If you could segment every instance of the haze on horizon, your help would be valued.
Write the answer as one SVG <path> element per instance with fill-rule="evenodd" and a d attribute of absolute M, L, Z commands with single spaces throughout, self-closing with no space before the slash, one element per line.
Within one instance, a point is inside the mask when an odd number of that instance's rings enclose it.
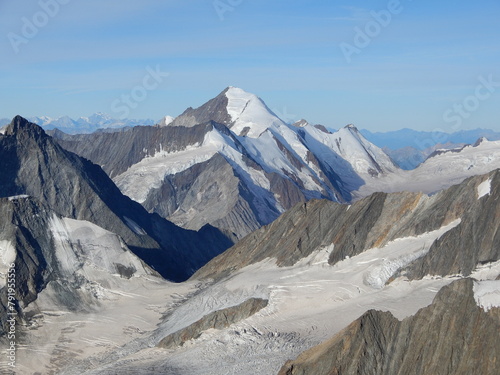
<path fill-rule="evenodd" d="M 1 103 L 0 117 L 24 116 L 77 117 L 103 112 L 118 117 L 158 119 L 166 115 L 177 116 L 190 106 L 199 106 L 230 85 L 240 87 L 261 97 L 272 110 L 286 121 L 304 119 L 337 129 L 349 123 L 373 131 L 385 131 L 406 128 L 426 131 L 438 129 L 448 132 L 481 127 L 500 131 L 499 111 L 500 105 L 500 25 L 497 20 L 500 4 L 492 0 L 481 1 L 481 5 L 463 0 L 447 3 L 405 0 L 375 1 L 286 1 L 240 0 L 146 1 L 138 2 L 111 1 L 41 0 L 28 2 L 0 1 Z"/>

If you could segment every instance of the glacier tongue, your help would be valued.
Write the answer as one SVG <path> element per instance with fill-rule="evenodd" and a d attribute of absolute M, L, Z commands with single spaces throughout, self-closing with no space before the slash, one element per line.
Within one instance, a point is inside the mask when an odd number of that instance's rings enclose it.
<path fill-rule="evenodd" d="M 201 375 L 227 373 L 249 374 L 260 373 L 267 374 L 276 373 L 286 360 L 294 357 L 305 349 L 322 341 L 344 328 L 354 319 L 370 308 L 390 311 L 401 320 L 430 303 L 440 288 L 450 283 L 454 278 L 429 278 L 411 282 L 400 278 L 378 289 L 365 284 L 365 275 L 389 259 L 399 259 L 420 249 L 429 247 L 435 239 L 460 222 L 456 221 L 440 229 L 417 237 L 401 238 L 380 249 L 372 249 L 340 262 L 333 266 L 328 265 L 329 254 L 334 250 L 333 245 L 322 247 L 290 267 L 277 267 L 275 259 L 267 259 L 240 270 L 228 278 L 213 285 L 208 285 L 177 308 L 161 323 L 155 331 L 129 345 L 116 349 L 100 363 L 96 362 L 95 374 L 109 374 L 117 367 L 132 372 L 144 368 L 153 367 L 158 371 L 167 371 L 174 368 L 178 374 Z M 167 335 L 191 324 L 210 312 L 234 305 L 253 297 L 269 299 L 269 305 L 253 316 L 222 330 L 209 330 L 175 350 L 151 348 Z M 77 366 L 73 369 L 67 368 L 64 374 L 76 374 L 81 369 Z"/>

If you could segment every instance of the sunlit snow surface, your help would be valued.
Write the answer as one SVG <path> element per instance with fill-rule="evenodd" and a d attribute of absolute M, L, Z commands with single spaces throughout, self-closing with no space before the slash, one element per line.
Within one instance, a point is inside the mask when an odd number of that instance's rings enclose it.
<path fill-rule="evenodd" d="M 122 174 L 113 179 L 122 192 L 140 203 L 145 201 L 151 189 L 160 187 L 166 176 L 182 172 L 195 165 L 209 160 L 217 153 L 221 154 L 249 184 L 268 189 L 270 182 L 263 174 L 243 161 L 243 154 L 248 153 L 266 173 L 276 173 L 282 177 L 300 181 L 307 193 L 308 198 L 335 198 L 326 181 L 325 171 L 321 169 L 314 157 L 343 179 L 341 184 L 348 190 L 358 189 L 361 183 L 369 182 L 376 176 L 397 170 L 390 158 L 380 149 L 367 141 L 352 127 L 344 128 L 333 134 L 326 133 L 309 124 L 299 128 L 286 124 L 269 109 L 261 99 L 238 88 L 230 87 L 226 93 L 228 100 L 227 111 L 232 121 L 228 126 L 233 136 L 222 133 L 215 129 L 207 133 L 202 144 L 194 144 L 181 151 L 170 153 L 161 150 L 149 156 L 145 149 L 145 157 Z M 279 211 L 283 211 L 278 202 L 268 202 Z"/>
<path fill-rule="evenodd" d="M 44 319 L 39 328 L 28 333 L 33 343 L 18 351 L 21 360 L 31 370 L 45 366 L 60 368 L 59 374 L 155 374 L 159 373 L 186 374 L 275 374 L 286 360 L 294 357 L 304 350 L 332 336 L 369 309 L 390 311 L 399 319 L 412 315 L 420 308 L 430 304 L 439 289 L 455 278 L 428 277 L 418 281 L 409 281 L 399 278 L 386 285 L 386 281 L 401 267 L 427 252 L 434 241 L 450 229 L 461 223 L 457 220 L 437 230 L 418 236 L 398 239 L 381 248 L 375 248 L 331 266 L 327 262 L 334 245 L 320 249 L 291 267 L 277 267 L 274 259 L 269 259 L 242 269 L 227 279 L 212 285 L 195 281 L 174 285 L 145 275 L 126 280 L 116 277 L 106 280 L 105 293 L 112 299 L 103 299 L 97 314 L 50 312 L 50 304 L 43 308 Z M 224 330 L 210 330 L 179 348 L 168 350 L 158 349 L 154 346 L 165 336 L 187 326 L 213 311 L 236 305 L 252 297 L 269 298 L 268 306 L 255 315 Z M 59 348 L 74 359 L 65 363 L 55 348 Z M 476 270 L 488 277 L 487 270 Z M 32 355 L 34 349 L 39 353 L 35 359 Z M 161 313 L 165 313 L 166 319 L 160 320 Z M 64 347 L 57 342 L 64 338 Z M 54 358 L 61 360 L 54 365 Z"/>
<path fill-rule="evenodd" d="M 255 95 L 238 88 L 230 87 L 226 93 L 228 100 L 227 111 L 233 122 L 231 129 L 236 135 L 240 135 L 248 127 L 247 137 L 257 138 L 267 129 L 274 126 L 284 125 L 283 121 L 269 111 L 269 110 L 260 98 Z"/>
<path fill-rule="evenodd" d="M 481 307 L 486 311 L 488 311 L 494 307 L 500 307 L 500 280 L 487 280 L 485 281 L 478 281 L 474 283 L 474 296 L 477 304 Z"/>
<path fill-rule="evenodd" d="M 477 194 L 478 192 L 478 199 L 490 194 L 491 192 L 491 179 L 488 179 L 480 184 L 478 187 Z"/>
<path fill-rule="evenodd" d="M 484 141 L 476 147 L 471 146 L 467 146 L 459 152 L 454 152 L 450 151 L 433 157 L 427 160 L 414 170 L 408 171 L 399 171 L 398 173 L 390 174 L 382 178 L 371 181 L 371 183 L 363 186 L 355 193 L 356 196 L 363 197 L 377 191 L 391 192 L 406 191 L 432 193 L 439 191 L 460 183 L 468 177 L 479 175 L 486 174 L 496 169 L 500 168 L 500 141 Z M 487 185 L 483 185 L 482 190 L 477 193 L 487 192 Z"/>
<path fill-rule="evenodd" d="M 6 285 L 7 275 L 10 265 L 15 261 L 16 257 L 16 250 L 14 246 L 10 241 L 6 240 L 0 240 L 0 289 Z"/>

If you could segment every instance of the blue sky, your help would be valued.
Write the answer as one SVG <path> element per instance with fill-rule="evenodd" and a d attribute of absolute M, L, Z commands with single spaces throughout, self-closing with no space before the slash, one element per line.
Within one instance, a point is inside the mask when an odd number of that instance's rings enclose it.
<path fill-rule="evenodd" d="M 135 100 L 126 104 L 128 117 L 158 119 L 165 115 L 176 116 L 190 106 L 195 107 L 215 96 L 230 84 L 261 96 L 271 109 L 289 121 L 303 118 L 335 129 L 350 123 L 376 132 L 404 128 L 451 131 L 481 127 L 500 131 L 500 6 L 497 0 L 440 2 L 421 0 L 360 1 L 222 0 L 141 0 L 46 0 L 34 1 L 0 0 L 0 117 L 47 115 L 53 117 L 68 115 L 72 117 L 87 116 L 95 112 L 105 112 L 117 117 L 125 114 L 123 95 L 130 96 L 135 89 Z M 163 72 L 156 81 L 146 78 L 152 69 Z M 359 38 L 359 31 L 369 35 Z M 385 16 L 377 19 L 374 12 Z"/>

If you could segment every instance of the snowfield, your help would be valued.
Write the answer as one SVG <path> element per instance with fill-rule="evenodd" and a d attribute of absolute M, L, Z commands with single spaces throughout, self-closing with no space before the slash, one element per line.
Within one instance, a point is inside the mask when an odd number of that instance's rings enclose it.
<path fill-rule="evenodd" d="M 438 290 L 458 277 L 427 277 L 417 282 L 399 278 L 386 285 L 387 280 L 400 268 L 427 252 L 435 240 L 454 227 L 460 225 L 460 219 L 448 225 L 416 237 L 400 238 L 381 248 L 374 248 L 330 266 L 327 261 L 334 245 L 321 248 L 290 267 L 277 267 L 274 259 L 269 259 L 242 269 L 228 278 L 217 283 L 192 280 L 182 284 L 172 284 L 141 273 L 127 280 L 116 275 L 99 275 L 103 296 L 93 312 L 82 313 L 54 310 L 52 303 L 55 291 L 48 288 L 31 308 L 39 311 L 39 324 L 27 333 L 27 344 L 18 350 L 19 361 L 26 372 L 50 369 L 59 374 L 155 374 L 159 373 L 186 374 L 275 374 L 286 360 L 293 358 L 306 349 L 323 341 L 338 332 L 369 309 L 391 311 L 399 320 L 411 315 L 419 309 L 430 304 Z M 268 306 L 253 316 L 222 330 L 207 330 L 199 337 L 176 349 L 160 349 L 155 347 L 162 338 L 192 324 L 210 312 L 237 305 L 252 297 L 269 299 Z M 65 221 L 54 224 L 54 230 L 63 242 L 74 242 L 76 233 L 83 235 L 84 224 L 81 231 L 76 224 L 69 228 Z M 488 306 L 493 305 L 497 286 L 479 284 L 478 294 Z M 490 267 L 476 270 L 476 274 L 487 278 L 494 274 Z"/>
<path fill-rule="evenodd" d="M 491 179 L 488 179 L 479 185 L 478 188 L 477 192 L 478 194 L 478 199 L 480 199 L 483 197 L 487 195 L 490 195 L 491 191 Z"/>
<path fill-rule="evenodd" d="M 408 171 L 402 170 L 375 180 L 359 188 L 354 194 L 357 197 L 365 197 L 376 191 L 391 192 L 407 191 L 431 194 L 462 182 L 467 178 L 478 175 L 486 174 L 496 169 L 500 168 L 500 141 L 489 141 L 483 140 L 478 146 L 466 146 L 461 150 L 448 151 L 430 158 L 414 170 Z M 489 185 L 486 182 L 477 193 L 479 198 L 487 194 Z"/>

